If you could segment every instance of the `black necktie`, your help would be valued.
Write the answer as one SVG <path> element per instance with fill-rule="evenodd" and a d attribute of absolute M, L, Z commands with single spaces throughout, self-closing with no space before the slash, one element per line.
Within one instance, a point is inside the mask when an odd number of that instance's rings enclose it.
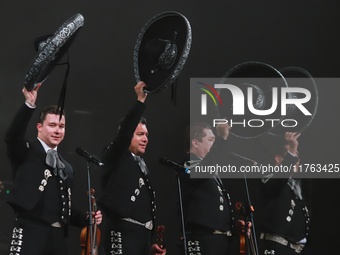
<path fill-rule="evenodd" d="M 146 165 L 144 160 L 140 156 L 134 155 L 135 161 L 137 161 L 139 165 L 142 172 L 146 175 L 148 174 L 148 169 Z"/>
<path fill-rule="evenodd" d="M 53 172 L 55 176 L 57 176 L 59 175 L 61 179 L 65 180 L 67 177 L 67 175 L 64 170 L 65 169 L 65 165 L 64 164 L 60 159 L 58 154 L 56 150 L 50 149 L 47 151 L 46 160 L 46 164 L 51 167 L 53 168 Z"/>

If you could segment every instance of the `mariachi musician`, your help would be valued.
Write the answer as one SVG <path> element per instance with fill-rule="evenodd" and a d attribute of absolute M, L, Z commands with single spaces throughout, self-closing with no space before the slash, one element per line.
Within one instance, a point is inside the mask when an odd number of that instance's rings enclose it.
<path fill-rule="evenodd" d="M 260 254 L 293 254 L 300 254 L 308 242 L 310 221 L 309 213 L 302 190 L 301 180 L 294 178 L 294 172 L 298 169 L 300 162 L 298 151 L 298 139 L 301 133 L 295 132 L 286 132 L 284 141 L 275 138 L 270 149 L 272 152 L 272 161 L 275 166 L 285 166 L 291 168 L 291 172 L 286 173 L 286 177 L 275 177 L 275 174 L 270 174 L 261 179 L 261 204 L 259 205 L 260 229 L 261 230 L 259 244 L 259 248 Z"/>
<path fill-rule="evenodd" d="M 26 101 L 20 107 L 6 132 L 5 141 L 7 145 L 7 153 L 12 165 L 13 170 L 14 184 L 8 200 L 15 213 L 15 221 L 9 247 L 9 254 L 32 255 L 54 255 L 67 254 L 67 242 L 68 228 L 70 224 L 81 227 L 87 224 L 87 215 L 74 210 L 71 203 L 71 190 L 74 177 L 73 167 L 59 154 L 58 146 L 63 141 L 65 133 L 65 115 L 60 106 L 52 105 L 43 109 L 39 115 L 37 126 L 37 138 L 28 141 L 25 136 L 29 122 L 35 111 L 38 91 L 48 74 L 46 65 L 54 66 L 62 51 L 67 50 L 61 47 L 72 34 L 63 38 L 58 47 L 53 47 L 56 40 L 61 40 L 59 34 L 64 27 L 72 23 L 76 29 L 82 25 L 83 17 L 78 13 L 63 24 L 59 30 L 45 41 L 40 42 L 37 56 L 27 74 L 22 92 Z M 97 223 L 101 222 L 102 216 L 99 210 L 95 216 Z M 43 62 L 39 57 L 46 57 Z M 39 54 L 43 52 L 48 54 Z"/>
<path fill-rule="evenodd" d="M 196 179 L 190 178 L 190 174 L 179 172 L 183 201 L 183 215 L 185 226 L 184 225 L 185 232 L 183 238 L 187 242 L 183 244 L 182 254 L 209 254 L 224 255 L 230 253 L 232 241 L 235 234 L 235 229 L 241 231 L 244 221 L 237 221 L 234 225 L 234 213 L 231 201 L 230 196 L 218 174 L 213 174 L 211 178 L 200 178 Z M 236 163 L 232 157 L 226 157 L 229 147 L 227 140 L 231 127 L 227 124 L 216 125 L 217 137 L 213 132 L 211 127 L 206 123 L 199 122 L 193 124 L 187 129 L 186 136 L 187 151 L 186 160 L 183 165 L 191 169 L 197 165 L 215 165 L 219 159 L 225 160 L 230 164 Z"/>
<path fill-rule="evenodd" d="M 143 255 L 150 254 L 150 247 L 152 253 L 162 255 L 166 254 L 166 249 L 153 240 L 155 232 L 155 218 L 156 214 L 155 193 L 149 180 L 149 171 L 143 158 L 148 142 L 148 132 L 145 119 L 142 115 L 146 107 L 145 101 L 148 95 L 162 90 L 174 82 L 182 69 L 188 56 L 191 44 L 191 29 L 188 20 L 178 12 L 164 12 L 155 16 L 146 23 L 138 36 L 134 53 L 134 70 L 137 83 L 134 88 L 137 99 L 120 123 L 118 132 L 114 139 L 106 149 L 104 154 L 105 170 L 103 178 L 103 196 L 97 201 L 107 217 L 107 225 L 103 240 L 105 251 L 109 254 Z"/>
<path fill-rule="evenodd" d="M 315 81 L 310 73 L 303 68 L 291 66 L 280 69 L 280 73 L 287 79 L 288 87 L 298 87 L 303 88 L 309 91 L 311 95 L 310 100 L 303 105 L 312 113 L 306 116 L 299 111 L 296 107 L 287 107 L 287 115 L 282 118 L 289 123 L 289 119 L 296 120 L 297 124 L 290 128 L 286 128 L 278 126 L 268 131 L 270 135 L 262 137 L 261 142 L 264 153 L 268 158 L 269 163 L 275 166 L 285 167 L 291 169 L 291 171 L 280 173 L 270 174 L 262 178 L 260 184 L 261 195 L 258 208 L 259 224 L 260 233 L 259 236 L 259 254 L 271 254 L 280 255 L 299 254 L 306 250 L 310 243 L 310 213 L 307 206 L 305 194 L 301 180 L 298 175 L 298 170 L 303 165 L 300 165 L 299 148 L 299 139 L 302 133 L 310 124 L 314 118 L 318 107 L 318 91 Z M 302 96 L 298 93 L 292 93 L 288 96 L 292 98 L 299 98 Z"/>

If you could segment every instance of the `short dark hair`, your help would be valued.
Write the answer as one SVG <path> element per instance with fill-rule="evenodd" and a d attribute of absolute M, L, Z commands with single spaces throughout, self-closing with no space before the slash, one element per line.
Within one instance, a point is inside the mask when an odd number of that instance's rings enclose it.
<path fill-rule="evenodd" d="M 38 123 L 43 123 L 46 118 L 47 114 L 53 114 L 60 115 L 60 107 L 59 109 L 57 105 L 52 105 L 45 107 L 40 113 L 38 121 Z M 64 109 L 61 115 L 64 116 L 65 116 L 65 112 Z"/>
<path fill-rule="evenodd" d="M 143 116 L 142 116 L 139 121 L 139 123 L 141 123 L 145 125 L 147 125 L 147 121 L 145 117 Z M 122 124 L 125 119 L 125 117 L 124 117 L 120 119 L 119 122 L 118 130 L 120 130 Z"/>
<path fill-rule="evenodd" d="M 186 151 L 190 151 L 191 146 L 191 142 L 194 138 L 195 139 L 199 141 L 202 141 L 202 138 L 207 135 L 206 134 L 204 131 L 204 129 L 208 129 L 212 130 L 212 128 L 208 123 L 202 122 L 192 123 L 186 130 L 185 139 L 185 147 Z"/>

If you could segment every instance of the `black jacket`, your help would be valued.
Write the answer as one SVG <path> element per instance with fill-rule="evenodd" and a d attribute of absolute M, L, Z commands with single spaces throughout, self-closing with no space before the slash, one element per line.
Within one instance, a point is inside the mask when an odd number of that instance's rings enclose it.
<path fill-rule="evenodd" d="M 308 236 L 309 224 L 309 214 L 303 198 L 300 199 L 288 183 L 288 178 L 276 178 L 274 177 L 267 179 L 266 178 L 261 181 L 260 188 L 262 196 L 258 210 L 258 214 L 260 218 L 260 222 L 259 227 L 261 232 L 269 233 L 279 235 L 284 237 L 292 242 L 297 242 Z M 283 166 L 296 165 L 298 158 L 291 155 L 288 152 L 282 164 Z"/>
<path fill-rule="evenodd" d="M 12 165 L 13 171 L 14 184 L 8 199 L 8 202 L 13 208 L 17 214 L 26 215 L 46 221 L 50 223 L 60 219 L 54 217 L 60 216 L 62 208 L 61 205 L 61 194 L 58 177 L 53 175 L 53 170 L 45 163 L 46 153 L 42 145 L 38 139 L 31 141 L 26 140 L 25 135 L 28 124 L 35 110 L 28 107 L 24 104 L 19 110 L 15 116 L 5 136 L 5 141 L 7 145 L 7 153 Z M 63 184 L 67 195 L 67 204 L 70 200 L 71 205 L 71 189 L 74 177 L 72 166 L 61 157 L 62 162 L 65 164 L 65 171 L 68 177 Z M 72 209 L 71 217 L 67 212 L 68 222 L 79 227 L 86 225 L 85 215 L 77 211 Z"/>
<path fill-rule="evenodd" d="M 105 166 L 105 172 L 103 176 L 103 194 L 98 203 L 103 209 L 109 217 L 130 218 L 144 223 L 154 219 L 155 215 L 155 210 L 154 193 L 150 184 L 147 178 L 140 169 L 138 164 L 134 159 L 129 149 L 132 137 L 135 130 L 145 109 L 145 104 L 137 101 L 125 117 L 123 122 L 120 127 L 118 134 L 112 143 L 106 149 L 104 158 Z"/>
<path fill-rule="evenodd" d="M 186 227 L 186 231 L 191 231 L 197 228 L 204 228 L 212 230 L 227 231 L 233 231 L 233 223 L 234 217 L 229 194 L 224 186 L 223 182 L 218 178 L 212 178 L 196 179 L 190 178 L 189 174 L 180 173 L 181 187 L 183 199 L 183 203 L 184 219 Z M 225 151 L 226 141 L 218 137 L 217 137 L 215 142 L 210 151 L 201 162 L 197 156 L 190 154 L 187 155 L 187 161 L 200 161 L 201 166 L 202 165 L 216 164 L 217 160 L 220 156 L 221 152 Z"/>

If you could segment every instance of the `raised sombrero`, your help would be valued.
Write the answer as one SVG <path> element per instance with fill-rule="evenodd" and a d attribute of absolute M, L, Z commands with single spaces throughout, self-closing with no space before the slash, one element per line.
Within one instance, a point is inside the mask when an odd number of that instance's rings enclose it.
<path fill-rule="evenodd" d="M 150 93 L 161 91 L 174 81 L 178 76 L 182 70 L 190 52 L 192 37 L 191 27 L 187 18 L 183 15 L 177 12 L 171 11 L 166 11 L 155 16 L 147 22 L 139 33 L 135 46 L 133 59 L 134 65 L 134 73 L 137 81 L 144 81 L 147 85 L 147 92 Z"/>

